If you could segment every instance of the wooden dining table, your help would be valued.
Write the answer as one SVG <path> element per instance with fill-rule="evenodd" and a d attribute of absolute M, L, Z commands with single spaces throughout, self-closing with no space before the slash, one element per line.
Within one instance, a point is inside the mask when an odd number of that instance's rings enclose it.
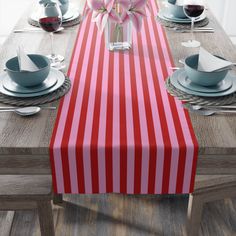
<path fill-rule="evenodd" d="M 51 173 L 49 154 L 49 145 L 55 121 L 57 114 L 57 110 L 42 110 L 39 114 L 29 117 L 21 117 L 14 113 L 2 112 L 0 115 L 0 175 L 47 175 Z M 193 127 L 199 146 L 199 154 L 197 166 L 197 175 L 223 175 L 236 174 L 236 115 L 216 115 L 208 117 L 201 116 L 194 114 L 190 114 Z M 11 33 L 1 48 L 0 55 L 0 71 L 4 70 L 6 60 L 16 55 L 16 50 L 18 45 L 23 45 L 27 53 L 38 53 L 46 55 L 50 52 L 50 39 L 48 33 L 43 32 L 37 32 Z M 223 29 L 209 10 L 207 10 L 207 15 L 210 21 L 209 26 L 215 28 L 215 33 L 196 33 L 195 38 L 200 41 L 205 48 L 214 54 L 222 56 L 234 62 L 236 61 L 236 49 Z M 179 61 L 187 56 L 197 52 L 196 49 L 183 48 L 180 43 L 189 39 L 190 33 L 178 33 L 166 28 L 165 30 L 173 58 L 176 66 L 182 66 Z M 66 30 L 59 33 L 55 34 L 55 51 L 65 56 L 65 65 L 69 65 L 74 43 L 79 25 L 64 29 Z M 32 7 L 23 14 L 14 29 L 21 29 L 29 26 L 27 20 L 32 10 Z M 74 6 L 78 8 L 81 13 L 84 5 L 84 0 L 72 0 Z M 60 101 L 56 101 L 48 105 L 50 105 L 58 107 Z M 231 72 L 236 74 L 236 69 Z M 0 106 L 7 106 L 1 103 Z M 67 68 L 64 71 L 66 74 Z"/>

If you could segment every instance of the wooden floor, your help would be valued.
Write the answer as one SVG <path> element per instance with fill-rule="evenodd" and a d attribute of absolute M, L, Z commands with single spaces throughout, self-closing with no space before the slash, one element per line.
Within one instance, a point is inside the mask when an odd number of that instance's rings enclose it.
<path fill-rule="evenodd" d="M 62 206 L 56 206 L 53 208 L 54 214 L 54 223 L 57 236 L 128 236 L 149 236 L 153 235 L 162 236 L 185 236 L 185 230 L 186 213 L 188 198 L 181 196 L 176 197 L 152 196 L 147 197 L 141 196 L 125 196 L 117 194 L 112 194 L 108 195 L 80 195 L 68 195 L 64 197 L 65 201 Z M 236 199 L 226 199 L 226 200 L 208 204 L 206 206 L 203 213 L 203 218 L 201 226 L 201 236 L 232 236 L 236 235 Z M 0 236 L 40 236 L 38 217 L 35 211 L 19 211 L 15 212 L 0 212 Z"/>

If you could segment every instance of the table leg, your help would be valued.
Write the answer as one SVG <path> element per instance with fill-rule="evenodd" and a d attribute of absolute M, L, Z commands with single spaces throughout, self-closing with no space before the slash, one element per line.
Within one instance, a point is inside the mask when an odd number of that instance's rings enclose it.
<path fill-rule="evenodd" d="M 187 236 L 197 236 L 199 235 L 200 223 L 201 223 L 202 211 L 204 202 L 200 196 L 195 196 L 197 195 L 190 194 L 189 199 L 188 207 L 187 220 Z"/>
<path fill-rule="evenodd" d="M 37 204 L 39 218 L 41 234 L 43 236 L 54 236 L 55 234 L 54 230 L 53 215 L 52 210 L 51 201 L 38 201 Z"/>
<path fill-rule="evenodd" d="M 63 202 L 63 194 L 54 194 L 53 199 L 53 203 L 56 204 L 62 204 Z"/>

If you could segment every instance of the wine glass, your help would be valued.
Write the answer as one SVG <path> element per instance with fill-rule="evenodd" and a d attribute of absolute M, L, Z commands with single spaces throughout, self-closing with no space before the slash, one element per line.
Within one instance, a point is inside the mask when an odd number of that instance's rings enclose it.
<path fill-rule="evenodd" d="M 194 24 L 195 20 L 203 14 L 205 8 L 205 4 L 204 0 L 184 0 L 183 5 L 184 11 L 186 16 L 191 19 L 191 39 L 186 42 L 182 42 L 182 45 L 186 47 L 190 47 L 193 48 L 198 47 L 202 44 L 199 41 L 195 40 L 194 39 Z"/>
<path fill-rule="evenodd" d="M 41 9 L 39 17 L 39 24 L 41 28 L 45 31 L 50 33 L 51 43 L 51 54 L 47 56 L 51 62 L 51 66 L 59 70 L 65 67 L 64 66 L 61 62 L 64 61 L 64 57 L 60 55 L 55 54 L 54 51 L 54 32 L 58 30 L 61 26 L 62 22 L 62 16 L 60 8 L 58 1 L 52 0 L 48 0 L 46 1 L 42 1 L 41 5 Z"/>

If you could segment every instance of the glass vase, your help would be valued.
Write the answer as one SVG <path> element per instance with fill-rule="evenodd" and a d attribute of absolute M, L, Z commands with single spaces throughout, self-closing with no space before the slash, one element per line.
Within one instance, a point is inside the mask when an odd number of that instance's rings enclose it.
<path fill-rule="evenodd" d="M 107 49 L 111 51 L 120 50 L 127 50 L 131 49 L 132 43 L 132 23 L 131 21 L 127 23 L 123 24 L 118 23 L 110 20 L 108 20 L 108 21 L 105 28 L 105 40 Z"/>

